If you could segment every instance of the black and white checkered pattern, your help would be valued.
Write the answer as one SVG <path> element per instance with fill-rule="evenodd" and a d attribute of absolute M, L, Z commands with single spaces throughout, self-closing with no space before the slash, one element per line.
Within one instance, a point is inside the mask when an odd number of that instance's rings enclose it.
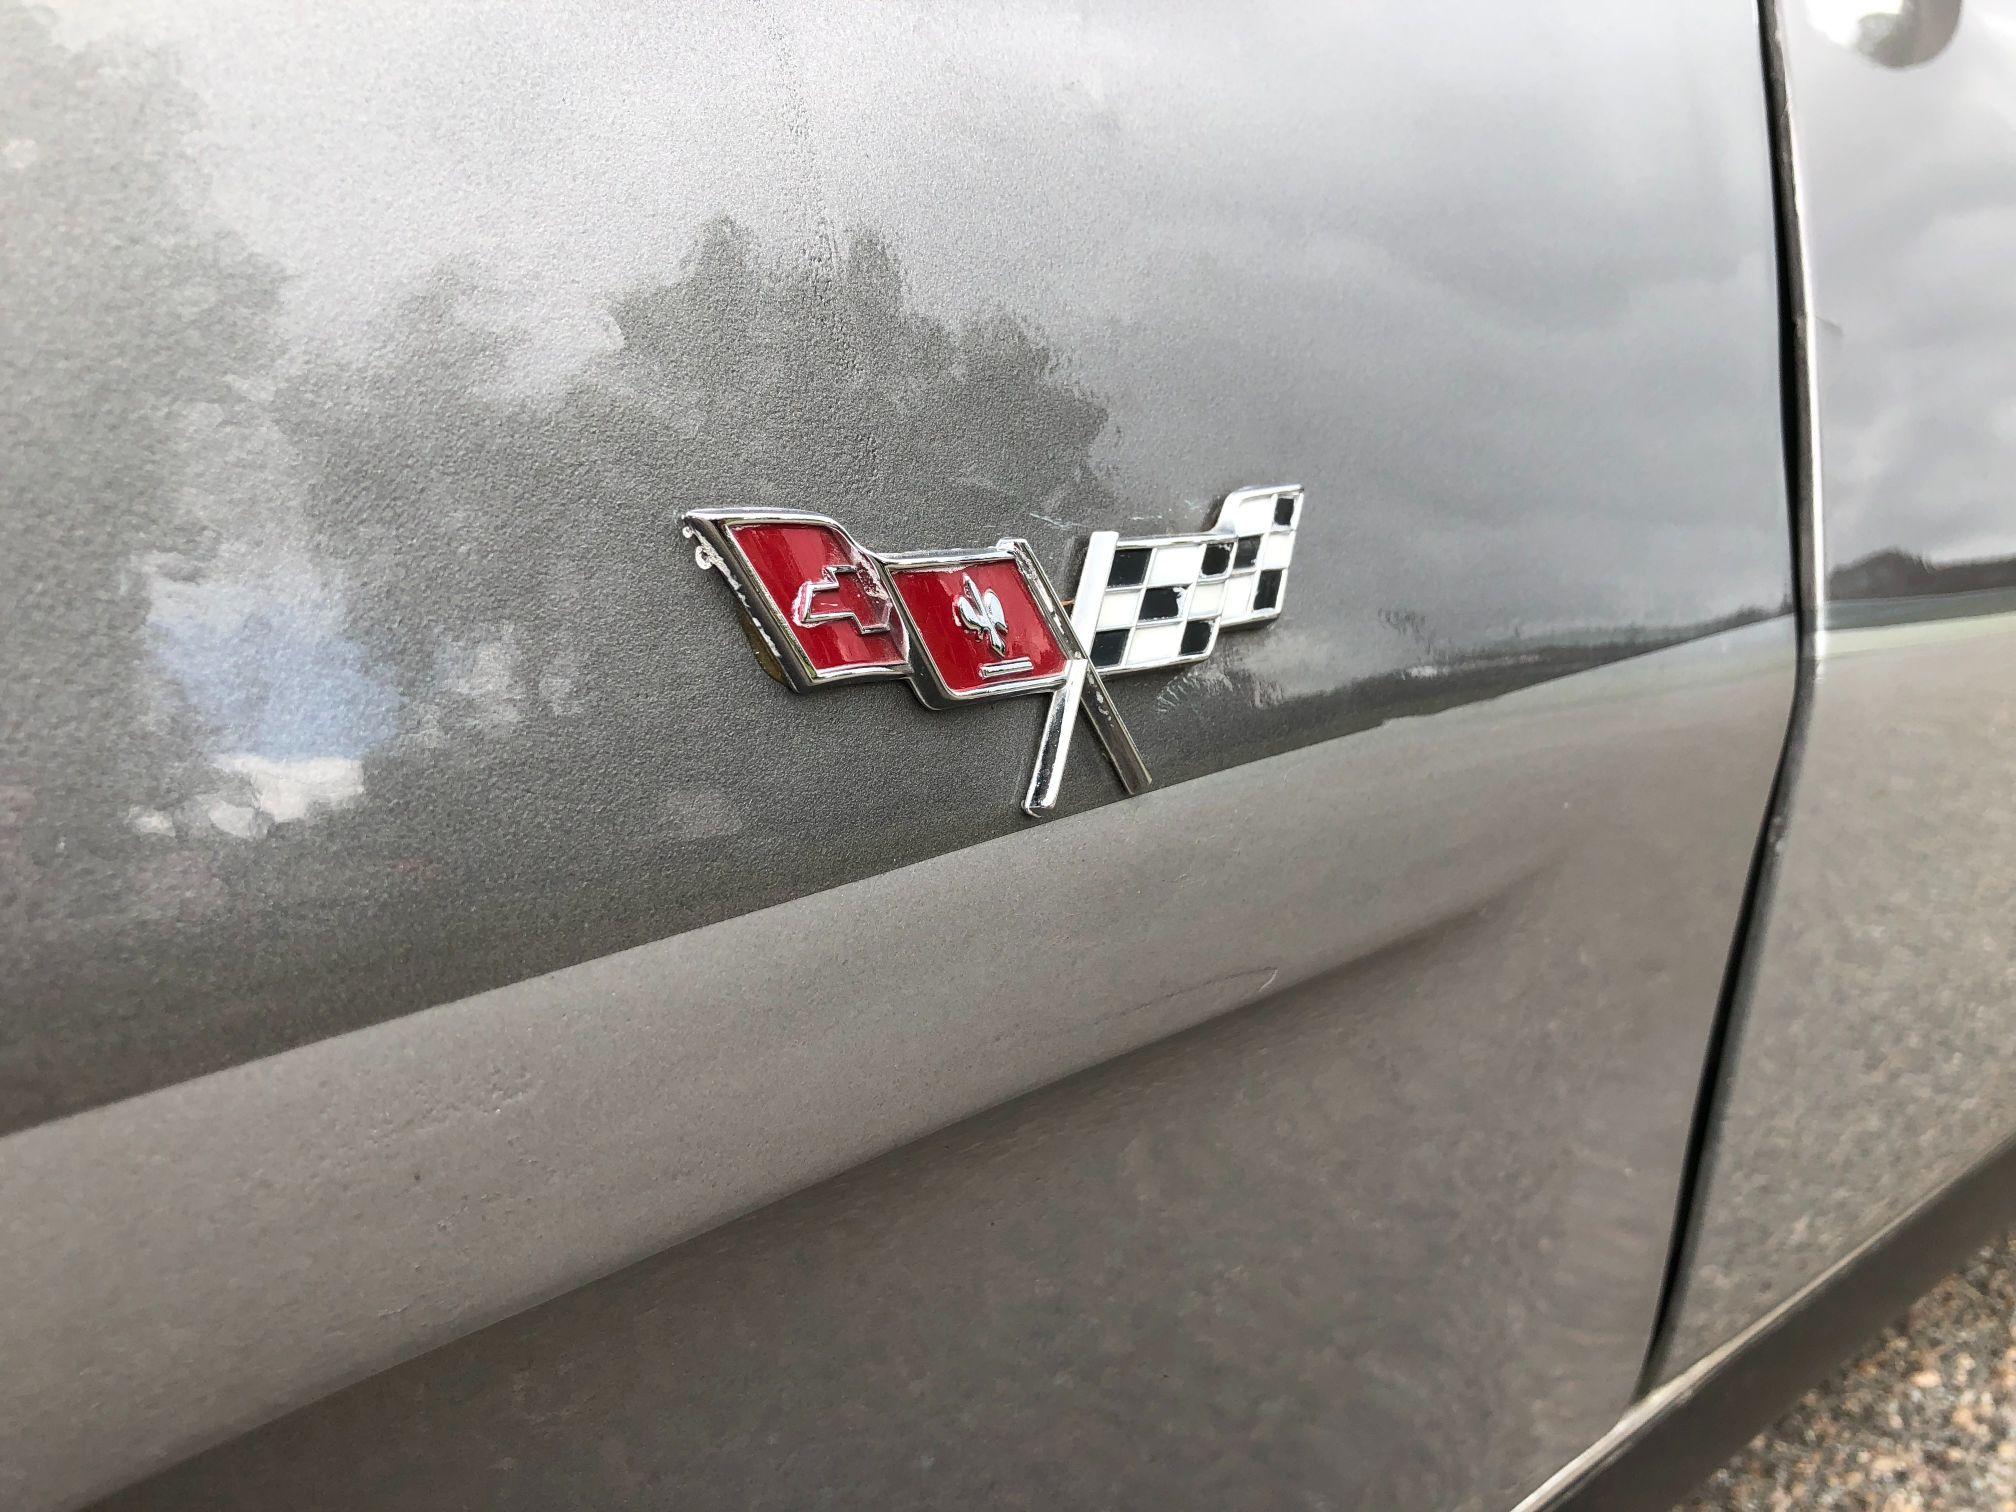
<path fill-rule="evenodd" d="M 1243 489 L 1226 497 L 1210 529 L 1201 533 L 1118 541 L 1103 589 L 1090 652 L 1094 664 L 1107 676 L 1187 664 L 1210 656 L 1220 630 L 1263 622 L 1280 614 L 1303 500 L 1300 487 Z M 1081 595 L 1093 586 L 1080 583 Z"/>

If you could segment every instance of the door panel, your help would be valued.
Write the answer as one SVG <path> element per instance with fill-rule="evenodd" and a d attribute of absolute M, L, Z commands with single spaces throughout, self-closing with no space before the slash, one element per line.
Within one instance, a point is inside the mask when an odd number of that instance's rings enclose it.
<path fill-rule="evenodd" d="M 1800 142 L 1805 251 L 1816 325 L 1824 624 L 1810 716 L 1750 981 L 1730 1041 L 1729 1077 L 1708 1145 L 1701 1210 L 1667 1367 L 1678 1371 L 1875 1235 L 2016 1132 L 2016 1064 L 2007 1053 L 2016 961 L 2008 924 L 2016 824 L 2008 774 L 2016 721 L 2008 671 L 2016 644 L 2016 518 L 2007 493 L 2016 458 L 2007 397 L 2016 387 L 2016 292 L 2005 273 L 2016 254 L 2016 178 L 2009 173 L 2016 6 L 1969 0 L 1953 33 L 1940 23 L 1955 7 L 1925 5 L 1893 36 L 1872 20 L 1860 49 L 1815 27 L 1803 6 L 1785 5 L 1791 107 Z"/>
<path fill-rule="evenodd" d="M 193 1421 L 272 1408 L 669 1242 L 979 1104 L 1191 1024 L 1197 1025 L 366 1383 L 138 1489 L 127 1507 L 660 1505 L 926 1507 L 989 1505 L 1505 1507 L 1607 1427 L 1629 1401 L 1653 1324 L 1699 1062 L 1758 812 L 1782 739 L 1792 630 L 1780 620 L 1255 764 L 1101 813 L 1075 844 L 1070 821 L 790 906 L 277 1058 L 253 1095 L 226 1074 L 84 1117 L 90 1138 L 24 1146 L 16 1213 L 52 1219 L 88 1189 L 87 1255 L 112 1255 L 141 1227 L 170 1278 L 99 1372 L 148 1408 L 149 1447 L 188 1448 Z M 1243 863 L 1210 866 L 1122 927 L 1111 911 L 1128 884 L 1097 858 L 1131 851 L 1166 876 L 1202 824 L 1275 806 Z M 260 1241 L 238 1257 L 259 1288 L 190 1280 L 244 1189 L 333 1147 L 347 1160 L 255 1205 Z M 67 1258 L 68 1289 L 94 1305 L 83 1317 L 30 1320 L 27 1357 L 74 1357 L 118 1303 L 125 1265 Z M 97 1439 L 58 1382 L 38 1382 L 37 1443 L 51 1459 Z M 130 1172 L 116 1153 L 157 1129 L 194 1154 L 189 1182 Z M 948 952 L 931 932 L 967 910 L 988 877 L 1013 900 Z M 0 1278 L 42 1293 L 60 1286 L 52 1258 Z M 418 1105 L 428 1123 L 366 1138 Z M 1321 815 L 1355 816 L 1341 845 Z"/>
<path fill-rule="evenodd" d="M 765 503 L 826 511 L 881 549 L 977 547 L 1023 533 L 1062 582 L 1087 530 L 1192 531 L 1227 488 L 1292 480 L 1308 487 L 1290 615 L 1183 673 L 1119 680 L 1121 707 L 1161 781 L 1186 778 L 1784 609 L 1768 191 L 1741 5 L 1706 21 L 1628 5 L 1596 27 L 1566 6 L 1495 22 L 1452 6 L 1024 8 L 1001 18 L 889 10 L 848 20 L 735 4 L 684 17 L 582 3 L 564 21 L 366 4 L 278 28 L 254 0 L 69 6 L 54 38 L 10 0 L 10 137 L 43 144 L 18 176 L 12 313 L 58 360 L 16 376 L 9 467 L 27 633 L 7 640 L 9 873 L 35 902 L 9 926 L 13 993 L 0 1008 L 0 1127 L 20 1127 L 1013 832 L 1034 714 L 1019 701 L 931 717 L 895 684 L 793 698 L 759 674 L 717 583 L 695 573 L 675 525 L 684 508 Z M 1088 751 L 1073 766 L 1066 813 L 1111 801 L 1117 788 Z M 131 223 L 187 257 L 123 258 Z M 108 405 L 98 374 L 134 377 Z"/>
<path fill-rule="evenodd" d="M 658 1485 L 729 1503 L 1237 1500 L 1501 1505 L 1578 1449 L 1627 1403 L 1652 1326 L 1702 1054 L 1790 703 L 1792 663 L 1772 212 L 1754 18 L 1747 5 L 875 7 L 342 7 L 282 20 L 251 2 L 75 4 L 55 20 L 4 1 L 5 309 L 40 361 L 0 370 L 15 634 L 2 643 L 7 980 L 0 1018 L 0 1288 L 41 1305 L 0 1312 L 0 1491 L 22 1506 L 98 1492 L 616 1268 L 672 1252 L 218 1451 L 139 1501 L 326 1497 L 328 1505 L 637 1499 Z M 1050 825 L 1014 813 L 1038 713 L 1027 701 L 936 715 L 892 685 L 793 697 L 761 676 L 722 592 L 676 540 L 680 510 L 755 504 L 820 509 L 880 549 L 976 547 L 1019 533 L 1064 581 L 1089 530 L 1190 531 L 1228 488 L 1291 479 L 1307 489 L 1287 613 L 1189 670 L 1115 680 L 1115 698 L 1162 786 L 1128 803 L 1083 750 Z"/>

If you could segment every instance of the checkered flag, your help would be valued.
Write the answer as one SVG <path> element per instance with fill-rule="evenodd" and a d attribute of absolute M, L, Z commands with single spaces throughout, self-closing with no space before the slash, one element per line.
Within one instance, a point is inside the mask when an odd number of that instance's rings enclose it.
<path fill-rule="evenodd" d="M 1210 528 L 1200 533 L 1120 540 L 1117 532 L 1099 531 L 1089 537 L 1069 620 L 1094 697 L 1105 700 L 1104 677 L 1200 662 L 1213 652 L 1220 630 L 1267 622 L 1280 614 L 1304 495 L 1299 485 L 1239 489 L 1225 497 Z M 1087 679 L 1072 679 L 1052 695 L 1023 807 L 1033 817 L 1052 812 L 1061 785 L 1066 752 Z M 1110 706 L 1100 711 L 1105 722 L 1118 725 Z"/>
<path fill-rule="evenodd" d="M 1226 497 L 1210 529 L 1201 533 L 1120 540 L 1113 533 L 1101 532 L 1090 542 L 1072 618 L 1089 645 L 1092 663 L 1108 676 L 1199 662 L 1213 653 L 1218 631 L 1268 621 L 1281 612 L 1303 497 L 1299 486 L 1243 489 Z M 1096 617 L 1082 608 L 1096 602 Z"/>

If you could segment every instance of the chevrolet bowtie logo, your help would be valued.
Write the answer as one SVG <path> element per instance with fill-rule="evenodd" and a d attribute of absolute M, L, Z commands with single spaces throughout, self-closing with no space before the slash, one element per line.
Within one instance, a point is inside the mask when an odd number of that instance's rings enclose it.
<path fill-rule="evenodd" d="M 1209 657 L 1221 631 L 1265 622 L 1280 614 L 1303 500 L 1300 486 L 1238 489 L 1223 501 L 1210 528 L 1198 533 L 1121 540 L 1116 531 L 1093 532 L 1068 613 L 1027 541 L 1007 537 L 990 550 L 898 553 L 869 552 L 827 516 L 792 510 L 693 510 L 682 518 L 699 566 L 719 570 L 737 597 L 767 669 L 798 693 L 838 682 L 904 679 L 930 709 L 1020 694 L 1049 693 L 1050 699 L 1022 809 L 1034 818 L 1054 811 L 1072 728 L 1083 713 L 1130 795 L 1151 785 L 1150 775 L 1106 687 L 1106 677 L 1185 665 Z"/>
<path fill-rule="evenodd" d="M 792 623 L 802 629 L 840 621 L 851 621 L 861 634 L 885 634 L 889 629 L 894 609 L 886 593 L 863 563 L 829 563 L 817 579 L 803 582 L 793 600 Z"/>

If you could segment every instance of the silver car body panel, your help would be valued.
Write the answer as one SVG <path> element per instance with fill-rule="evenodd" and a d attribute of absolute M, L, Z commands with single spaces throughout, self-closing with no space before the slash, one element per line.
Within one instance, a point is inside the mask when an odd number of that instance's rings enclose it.
<path fill-rule="evenodd" d="M 0 650 L 0 872 L 8 897 L 0 1035 L 0 1286 L 35 1305 L 1 1312 L 0 1493 L 22 1507 L 72 1504 L 430 1348 L 436 1351 L 133 1489 L 133 1504 L 371 1502 L 617 1500 L 651 1486 L 732 1503 L 970 1504 L 991 1499 L 1507 1505 L 1627 1408 L 1655 1325 L 1698 1079 L 1790 704 L 1794 661 L 1771 193 L 1754 15 L 1746 4 L 970 7 L 329 7 L 79 1 L 54 19 L 0 0 L 1 401 L 11 634 Z M 1033 702 L 931 716 L 895 686 L 794 698 L 768 682 L 675 529 L 689 507 L 809 507 L 896 551 L 1028 538 L 1059 582 L 1088 530 L 1192 531 L 1227 487 L 1292 476 L 1308 489 L 1288 612 L 1196 668 L 1114 683 L 1161 786 L 1126 805 L 1097 761 L 1073 763 L 1057 821 L 1033 829 L 1012 810 L 1035 735 Z"/>
<path fill-rule="evenodd" d="M 1025 1471 L 1089 1501 L 1108 1478 L 1132 1500 L 1177 1493 L 1244 1415 L 1289 1409 L 1286 1444 L 1248 1443 L 1250 1495 L 1351 1484 L 1407 1504 L 1505 1503 L 1603 1427 L 1629 1401 L 1658 1294 L 1693 1084 L 1737 896 L 1715 884 L 1746 857 L 1754 820 L 1716 796 L 1769 783 L 1789 684 L 1790 626 L 1782 620 L 1273 759 L 16 1135 L 8 1147 L 0 1282 L 60 1305 L 5 1314 L 7 1356 L 50 1367 L 10 1374 L 0 1405 L 21 1500 L 96 1489 L 692 1234 L 984 1106 L 1265 997 L 1271 1005 L 1167 1045 L 986 1132 L 947 1136 L 877 1186 L 868 1233 L 835 1218 L 832 1196 L 706 1253 L 733 1257 L 662 1265 L 569 1313 L 543 1388 L 567 1395 L 603 1360 L 641 1367 L 602 1331 L 662 1312 L 661 1362 L 706 1395 L 710 1427 L 685 1421 L 691 1400 L 640 1389 L 571 1439 L 554 1424 L 541 1470 L 513 1481 L 528 1507 L 586 1475 L 611 1441 L 704 1501 L 801 1506 L 832 1476 L 868 1506 L 957 1497 Z M 161 1487 L 160 1505 L 267 1499 L 279 1479 L 339 1504 L 378 1500 L 386 1474 L 420 1505 L 472 1494 L 445 1441 L 493 1445 L 518 1372 L 478 1357 L 417 1367 L 492 1379 L 464 1422 L 414 1417 L 428 1447 L 383 1424 L 313 1470 L 286 1440 L 238 1446 L 202 1484 Z M 778 1430 L 777 1371 L 788 1375 L 817 1436 L 857 1401 L 905 1402 L 942 1371 L 962 1380 L 957 1411 L 991 1419 L 911 1482 L 919 1442 L 896 1419 L 856 1444 L 854 1465 L 802 1455 L 795 1477 L 753 1445 Z M 1116 1317 L 1128 1317 L 1129 1388 L 1101 1408 L 1096 1444 L 1056 1373 L 1122 1368 L 1092 1344 Z M 1185 868 L 1195 830 L 1242 817 L 1251 840 L 1209 868 Z M 1167 909 L 1135 912 L 1126 879 L 1141 862 L 1170 877 Z M 843 1333 L 823 1360 L 790 1335 L 816 1317 Z M 1013 1268 L 1015 1295 L 977 1301 L 995 1266 Z M 1353 843 L 1341 845 L 1325 817 L 1349 801 Z M 996 899 L 984 930 L 970 920 L 980 890 Z M 1141 1452 L 1144 1432 L 1191 1448 Z"/>
<path fill-rule="evenodd" d="M 2016 371 L 2008 334 L 2016 320 L 2016 180 L 2008 170 L 2009 97 L 2016 84 L 2016 8 L 2000 0 L 1970 0 L 1944 48 L 1890 67 L 1817 27 L 1806 6 L 1784 7 L 1790 92 L 1801 157 L 1805 249 L 1816 334 L 1824 629 L 1807 727 L 1750 973 L 1732 1031 L 1727 1084 L 1716 1107 L 1666 1372 L 1680 1371 L 1989 1155 L 2011 1133 L 2016 1067 L 2008 1053 L 2016 954 L 2009 918 L 2016 822 L 2009 775 L 2016 723 L 2009 670 L 2016 652 L 2016 519 L 2007 494 L 2016 454 L 2007 411 Z"/>
<path fill-rule="evenodd" d="M 1115 698 L 1164 784 L 1785 609 L 1769 189 L 1747 12 L 1683 18 L 1654 3 L 1614 6 L 1597 26 L 1564 5 L 1480 18 L 1471 7 L 1124 6 L 833 18 L 822 5 L 468 14 L 360 3 L 277 26 L 265 4 L 117 1 L 11 23 L 8 137 L 39 144 L 10 178 L 11 318 L 52 360 L 14 376 L 16 556 L 34 634 L 7 643 L 9 881 L 35 898 L 5 939 L 16 993 L 0 1007 L 0 1127 L 19 1127 L 1013 832 L 1038 711 L 1015 703 L 928 717 L 895 685 L 792 698 L 766 680 L 676 531 L 683 509 L 787 504 L 834 516 L 883 550 L 966 548 L 1024 535 L 1060 582 L 1088 531 L 1188 532 L 1237 484 L 1294 478 L 1311 500 L 1290 614 L 1181 675 L 1126 679 Z M 1118 796 L 1098 763 L 1076 763 L 1060 802 L 1071 813 Z M 157 265 L 123 256 L 132 222 L 165 250 Z"/>

